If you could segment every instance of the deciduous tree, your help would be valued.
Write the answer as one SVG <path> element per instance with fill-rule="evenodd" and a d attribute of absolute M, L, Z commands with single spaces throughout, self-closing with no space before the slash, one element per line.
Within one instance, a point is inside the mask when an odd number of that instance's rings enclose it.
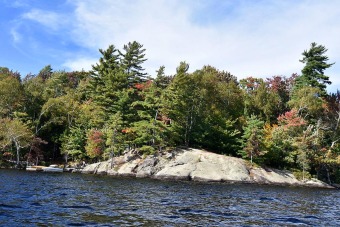
<path fill-rule="evenodd" d="M 30 131 L 28 126 L 19 120 L 18 119 L 2 118 L 4 119 L 0 119 L 0 145 L 4 148 L 8 146 L 14 145 L 16 149 L 16 165 L 19 166 L 20 160 L 20 151 L 21 149 L 29 146 L 31 141 L 33 137 L 33 133 Z"/>

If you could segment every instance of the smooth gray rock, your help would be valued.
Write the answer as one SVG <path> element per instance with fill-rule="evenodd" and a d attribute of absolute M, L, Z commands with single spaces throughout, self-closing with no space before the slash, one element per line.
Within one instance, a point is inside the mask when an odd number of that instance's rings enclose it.
<path fill-rule="evenodd" d="M 121 165 L 117 171 L 118 175 L 123 176 L 136 176 L 136 167 L 137 169 L 139 162 L 142 160 L 140 159 L 136 159 L 130 162 L 124 163 L 126 164 Z"/>
<path fill-rule="evenodd" d="M 330 188 L 334 188 L 333 186 L 326 184 L 326 183 L 314 178 L 313 178 L 309 180 L 305 182 L 304 181 L 304 185 L 312 187 Z"/>
<path fill-rule="evenodd" d="M 158 156 L 149 156 L 142 158 L 137 154 L 130 152 L 126 152 L 124 156 L 116 157 L 108 161 L 104 162 L 87 165 L 82 171 L 82 173 L 99 174 L 106 174 L 116 176 L 149 177 L 159 179 L 186 180 L 201 181 L 217 181 L 240 182 L 267 184 L 290 185 L 317 187 L 329 188 L 329 185 L 315 179 L 305 182 L 297 180 L 291 172 L 273 169 L 255 168 L 251 167 L 247 162 L 242 159 L 227 156 L 196 149 L 178 149 L 169 155 L 169 153 Z"/>
<path fill-rule="evenodd" d="M 95 164 L 90 164 L 84 167 L 81 171 L 81 173 L 91 174 L 95 174 L 96 170 L 101 163 L 93 163 Z"/>
<path fill-rule="evenodd" d="M 140 162 L 136 169 L 136 177 L 148 177 L 152 176 L 155 172 L 156 171 L 155 167 L 158 161 L 158 158 L 151 156 L 149 156 Z"/>
<path fill-rule="evenodd" d="M 252 178 L 253 181 L 257 183 L 274 184 L 289 184 L 296 185 L 300 183 L 301 182 L 297 180 L 293 174 L 288 171 L 279 170 L 273 169 L 254 168 L 250 170 L 250 174 Z"/>
<path fill-rule="evenodd" d="M 244 161 L 240 159 L 206 152 L 200 152 L 200 162 L 196 163 L 196 168 L 191 174 L 192 180 L 205 181 L 250 181 L 249 171 L 247 169 Z"/>

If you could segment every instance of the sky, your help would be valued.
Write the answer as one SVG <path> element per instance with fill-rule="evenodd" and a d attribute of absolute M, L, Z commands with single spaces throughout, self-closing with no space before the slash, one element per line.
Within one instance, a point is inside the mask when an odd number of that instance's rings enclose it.
<path fill-rule="evenodd" d="M 304 65 L 300 61 L 303 50 L 308 50 L 312 41 L 325 46 L 328 50 L 326 54 L 334 65 L 325 71 L 333 83 L 327 89 L 332 92 L 340 88 L 340 0 L 190 0 L 46 0 L 0 0 L 0 66 L 19 72 L 24 76 L 29 73 L 36 74 L 46 65 L 51 65 L 53 70 L 89 70 L 100 58 L 99 49 L 106 49 L 111 43 L 120 49 L 129 42 L 136 41 L 144 45 L 147 60 L 144 64 L 147 73 L 152 76 L 156 75 L 155 71 L 161 66 L 165 66 L 165 74 L 172 75 L 181 61 L 186 61 L 190 66 L 190 72 L 200 69 L 205 65 L 211 65 L 220 70 L 228 71 L 239 79 L 251 76 L 265 78 L 280 75 L 289 77 L 293 73 L 300 73 Z"/>

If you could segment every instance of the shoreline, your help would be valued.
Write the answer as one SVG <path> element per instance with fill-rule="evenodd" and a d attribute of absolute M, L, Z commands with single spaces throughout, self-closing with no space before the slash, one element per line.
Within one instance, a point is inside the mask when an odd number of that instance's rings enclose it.
<path fill-rule="evenodd" d="M 273 169 L 272 168 L 250 167 L 248 163 L 243 159 L 221 155 L 197 149 L 178 149 L 172 153 L 156 156 L 150 155 L 145 157 L 141 157 L 133 152 L 127 152 L 124 156 L 115 157 L 107 161 L 90 164 L 85 167 L 81 170 L 76 172 L 87 174 L 104 175 L 121 177 L 144 178 L 148 178 L 161 180 L 180 181 L 211 182 L 217 182 L 233 184 L 236 183 L 249 184 L 284 186 L 304 187 L 336 189 L 336 187 L 316 179 L 312 179 L 304 181 L 299 180 L 289 171 Z"/>

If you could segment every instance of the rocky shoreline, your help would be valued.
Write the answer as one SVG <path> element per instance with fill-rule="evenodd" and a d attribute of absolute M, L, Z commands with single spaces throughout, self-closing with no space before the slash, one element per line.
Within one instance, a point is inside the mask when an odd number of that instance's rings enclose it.
<path fill-rule="evenodd" d="M 127 176 L 141 178 L 147 177 L 157 179 L 182 180 L 188 180 L 204 182 L 218 182 L 268 184 L 275 185 L 303 186 L 325 188 L 335 188 L 323 182 L 315 179 L 304 181 L 299 181 L 291 172 L 274 169 L 266 169 L 258 167 L 252 167 L 245 160 L 238 158 L 221 155 L 197 149 L 178 149 L 170 153 L 156 156 L 152 155 L 144 157 L 144 158 L 133 152 L 129 152 L 122 156 L 116 157 L 107 161 L 88 165 L 80 171 L 81 173 L 92 174 L 110 175 L 115 176 Z"/>

